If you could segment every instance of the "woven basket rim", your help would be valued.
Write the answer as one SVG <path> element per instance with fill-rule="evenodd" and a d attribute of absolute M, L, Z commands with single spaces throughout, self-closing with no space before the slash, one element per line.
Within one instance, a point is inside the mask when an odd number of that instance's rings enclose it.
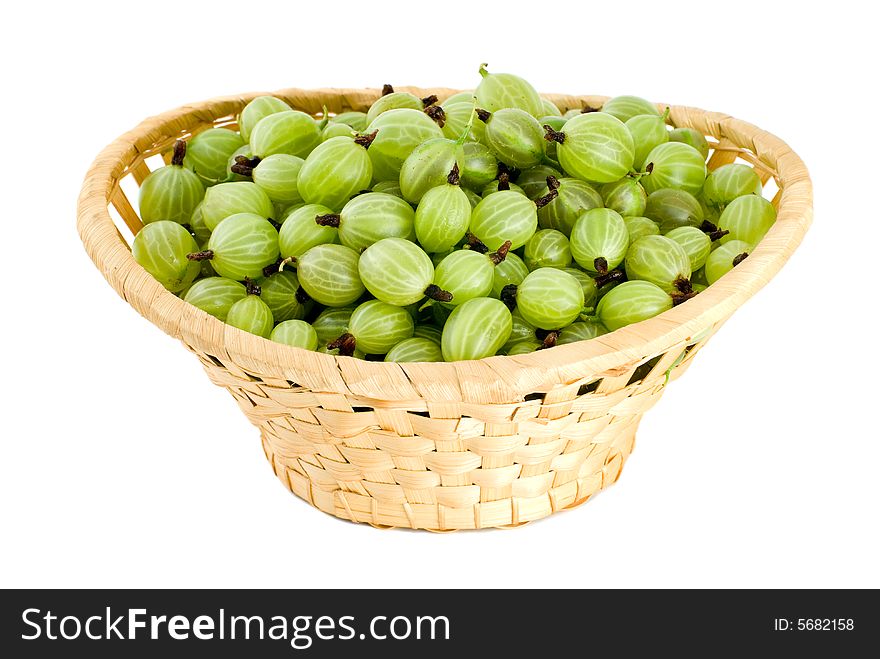
<path fill-rule="evenodd" d="M 437 378 L 454 378 L 479 371 L 483 379 L 500 378 L 523 394 L 539 389 L 544 383 L 572 381 L 585 372 L 599 373 L 621 368 L 676 345 L 688 343 L 699 332 L 724 319 L 772 278 L 800 243 L 812 220 L 812 185 L 805 165 L 783 140 L 751 124 L 720 113 L 683 106 L 657 104 L 670 109 L 669 123 L 676 127 L 687 126 L 751 152 L 775 176 L 781 192 L 776 223 L 745 261 L 691 300 L 653 318 L 620 329 L 597 338 L 524 355 L 491 357 L 475 361 L 408 364 L 366 361 L 303 350 L 264 339 L 228 325 L 170 293 L 136 263 L 108 211 L 111 195 L 131 164 L 157 152 L 155 146 L 237 113 L 248 101 L 267 92 L 254 92 L 188 104 L 145 120 L 103 149 L 87 172 L 78 201 L 77 228 L 87 251 L 106 279 L 129 304 L 171 336 L 209 354 L 226 356 L 249 372 L 288 375 L 290 370 L 318 370 L 325 389 L 348 394 L 354 382 L 389 383 L 429 384 Z M 325 104 L 331 112 L 362 109 L 381 94 L 378 89 L 289 89 L 267 93 L 284 98 L 300 109 L 315 113 Z M 608 97 L 542 94 L 561 107 L 601 106 Z M 442 98 L 459 90 L 440 88 L 399 87 L 422 96 L 436 94 Z"/>

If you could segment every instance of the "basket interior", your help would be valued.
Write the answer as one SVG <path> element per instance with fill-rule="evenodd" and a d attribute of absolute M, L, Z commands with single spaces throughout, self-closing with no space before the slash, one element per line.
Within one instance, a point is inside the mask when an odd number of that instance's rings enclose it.
<path fill-rule="evenodd" d="M 737 306 L 771 277 L 797 245 L 809 221 L 804 210 L 791 208 L 791 226 L 782 216 L 747 261 L 695 298 L 657 317 L 590 340 L 514 357 L 493 357 L 476 361 L 424 365 L 369 362 L 302 351 L 255 337 L 219 322 L 161 289 L 146 295 L 132 295 L 130 281 L 115 281 L 93 250 L 89 251 L 116 289 L 142 313 L 188 345 L 209 368 L 225 367 L 237 378 L 265 385 L 344 394 L 349 405 L 371 407 L 380 399 L 411 413 L 447 416 L 454 410 L 442 410 L 443 402 L 484 404 L 490 402 L 537 406 L 552 417 L 563 411 L 543 410 L 543 406 L 590 406 L 593 397 L 632 391 L 645 383 L 661 386 L 684 370 L 694 355 Z M 189 138 L 210 127 L 236 127 L 236 113 L 257 93 L 191 105 L 152 119 L 117 142 L 129 148 L 116 153 L 100 212 L 113 221 L 117 243 L 129 252 L 133 236 L 143 227 L 137 211 L 137 188 L 151 172 L 167 163 L 174 140 Z M 780 140 L 750 125 L 720 114 L 673 106 L 667 121 L 672 126 L 687 125 L 705 134 L 710 145 L 709 170 L 734 161 L 753 167 L 764 185 L 763 193 L 778 209 L 784 201 L 787 184 L 810 184 L 798 158 L 789 169 L 795 179 L 787 181 L 777 168 L 778 156 L 792 153 Z M 380 90 L 289 90 L 273 93 L 296 108 L 320 116 L 319 108 L 327 106 L 333 114 L 349 110 L 366 110 Z M 571 96 L 545 95 L 563 111 L 588 104 L 598 108 L 607 98 L 597 96 Z M 455 91 L 407 88 L 420 95 L 435 93 L 442 99 Z M 127 257 L 133 267 L 143 272 L 139 287 L 152 286 L 148 275 Z M 186 327 L 168 314 L 187 314 Z M 777 246 L 763 247 L 772 235 L 778 235 Z M 89 249 L 88 230 L 83 228 L 81 212 L 81 233 Z M 159 308 L 160 299 L 176 308 Z"/>

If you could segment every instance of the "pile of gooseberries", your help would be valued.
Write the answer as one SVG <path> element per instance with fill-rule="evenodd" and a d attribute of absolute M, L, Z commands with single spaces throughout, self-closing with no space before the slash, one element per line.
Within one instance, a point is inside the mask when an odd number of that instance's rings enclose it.
<path fill-rule="evenodd" d="M 139 190 L 139 212 L 144 225 L 131 245 L 135 260 L 173 294 L 232 326 L 298 348 L 375 360 L 421 362 L 480 359 L 498 354 L 513 356 L 592 338 L 659 314 L 695 296 L 743 261 L 776 221 L 775 207 L 762 196 L 762 181 L 750 166 L 732 163 L 707 171 L 708 144 L 700 132 L 668 126 L 668 112 L 636 96 L 617 96 L 600 107 L 558 108 L 518 75 L 489 72 L 483 64 L 477 89 L 444 98 L 419 96 L 387 86 L 368 110 L 314 116 L 270 95 L 254 98 L 241 110 L 236 127 L 212 127 L 174 144 L 167 165 L 149 174 Z"/>

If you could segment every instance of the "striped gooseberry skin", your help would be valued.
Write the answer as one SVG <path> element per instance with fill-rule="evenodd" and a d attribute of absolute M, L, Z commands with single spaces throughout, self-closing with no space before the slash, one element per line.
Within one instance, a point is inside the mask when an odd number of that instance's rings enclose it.
<path fill-rule="evenodd" d="M 447 183 L 427 190 L 419 203 L 414 216 L 414 228 L 417 239 L 426 252 L 437 253 L 452 249 L 464 238 L 471 220 L 472 207 L 467 195 L 460 186 Z"/>
<path fill-rule="evenodd" d="M 240 135 L 245 142 L 249 141 L 252 130 L 257 123 L 264 118 L 272 114 L 293 110 L 290 106 L 282 100 L 271 96 L 259 96 L 250 101 L 244 108 L 240 114 L 238 122 Z"/>
<path fill-rule="evenodd" d="M 201 267 L 199 263 L 187 259 L 187 254 L 198 251 L 198 245 L 188 231 L 178 223 L 170 221 L 159 221 L 145 225 L 136 235 L 132 244 L 132 254 L 135 261 L 151 274 L 159 283 L 171 292 L 180 292 L 192 283 L 200 273 Z"/>
<path fill-rule="evenodd" d="M 632 170 L 635 154 L 633 141 L 629 131 L 623 123 L 612 115 L 599 112 L 576 115 L 568 120 L 563 127 L 564 141 L 556 146 L 559 163 L 569 175 L 587 181 L 602 183 L 612 182 L 620 179 Z"/>
<path fill-rule="evenodd" d="M 235 302 L 230 308 L 226 320 L 227 324 L 242 330 L 268 339 L 273 331 L 274 321 L 271 311 L 267 305 L 256 295 L 247 295 L 246 297 Z"/>
<path fill-rule="evenodd" d="M 298 174 L 304 163 L 302 158 L 294 155 L 284 154 L 273 154 L 261 160 L 252 173 L 253 182 L 264 191 L 272 202 L 289 205 L 303 202 L 297 187 Z"/>
<path fill-rule="evenodd" d="M 442 100 L 442 105 L 443 105 L 466 101 L 469 103 L 473 104 L 474 94 L 474 90 L 464 90 L 455 93 L 448 97 Z"/>
<path fill-rule="evenodd" d="M 321 136 L 322 142 L 330 139 L 334 137 L 354 137 L 356 133 L 351 127 L 343 123 L 328 123 L 322 131 Z"/>
<path fill-rule="evenodd" d="M 712 242 L 709 236 L 697 227 L 679 227 L 667 233 L 666 237 L 674 241 L 680 245 L 688 256 L 692 273 L 703 267 L 712 249 Z"/>
<path fill-rule="evenodd" d="M 771 202 L 762 197 L 752 194 L 739 197 L 730 202 L 721 214 L 718 223 L 719 229 L 726 230 L 731 233 L 721 238 L 722 244 L 734 240 L 739 240 L 755 246 L 776 222 L 776 210 Z"/>
<path fill-rule="evenodd" d="M 468 188 L 462 188 L 466 195 L 471 206 L 472 211 L 481 200 L 483 198 L 478 194 L 472 190 Z"/>
<path fill-rule="evenodd" d="M 542 342 L 536 339 L 532 340 L 521 341 L 514 344 L 506 351 L 506 356 L 513 356 L 527 354 L 534 352 L 542 347 Z"/>
<path fill-rule="evenodd" d="M 634 147 L 634 166 L 638 171 L 642 168 L 648 155 L 655 147 L 668 142 L 668 130 L 662 116 L 641 114 L 628 119 L 625 124 L 633 139 Z"/>
<path fill-rule="evenodd" d="M 492 113 L 487 120 L 484 141 L 501 162 L 519 169 L 526 169 L 540 164 L 544 157 L 544 132 L 536 118 L 527 112 L 516 108 L 505 108 Z"/>
<path fill-rule="evenodd" d="M 440 362 L 444 361 L 442 351 L 438 343 L 428 338 L 414 336 L 397 343 L 386 355 L 384 361 L 389 362 L 400 362 L 404 363 L 423 362 Z"/>
<path fill-rule="evenodd" d="M 699 201 L 690 192 L 668 188 L 662 188 L 648 195 L 644 215 L 659 224 L 661 234 L 681 226 L 692 226 L 699 227 L 705 218 L 704 211 Z"/>
<path fill-rule="evenodd" d="M 206 184 L 212 184 L 225 180 L 227 176 L 227 165 L 231 155 L 246 144 L 239 133 L 225 128 L 219 127 L 208 129 L 197 134 L 187 143 L 187 150 L 183 166 L 193 170 Z"/>
<path fill-rule="evenodd" d="M 384 238 L 395 237 L 411 240 L 415 239 L 414 224 L 415 212 L 407 202 L 391 194 L 372 192 L 353 197 L 340 211 L 338 234 L 340 243 L 357 251 L 362 251 L 372 244 Z"/>
<path fill-rule="evenodd" d="M 507 240 L 511 241 L 511 251 L 522 247 L 537 230 L 537 208 L 535 203 L 520 193 L 510 190 L 496 192 L 484 197 L 472 211 L 469 230 L 492 251 L 496 250 Z"/>
<path fill-rule="evenodd" d="M 438 327 L 434 325 L 418 324 L 415 327 L 413 335 L 414 338 L 421 338 L 428 339 L 434 342 L 439 346 L 442 338 L 442 330 Z"/>
<path fill-rule="evenodd" d="M 235 302 L 244 298 L 247 294 L 245 286 L 239 282 L 223 277 L 216 276 L 196 280 L 183 296 L 184 301 L 225 322 L 230 309 Z"/>
<path fill-rule="evenodd" d="M 380 181 L 371 188 L 371 191 L 376 192 L 380 192 L 393 195 L 401 199 L 404 199 L 402 192 L 400 188 L 399 181 Z"/>
<path fill-rule="evenodd" d="M 573 258 L 583 269 L 592 274 L 600 274 L 597 268 L 596 259 L 604 258 L 609 270 L 616 268 L 623 261 L 629 246 L 629 235 L 623 218 L 614 210 L 602 208 L 585 211 L 578 219 L 571 233 L 570 244 Z"/>
<path fill-rule="evenodd" d="M 711 252 L 704 267 L 706 279 L 709 285 L 713 284 L 725 274 L 735 267 L 734 262 L 738 257 L 746 256 L 752 251 L 753 247 L 751 244 L 738 240 L 732 240 L 719 246 Z"/>
<path fill-rule="evenodd" d="M 747 195 L 761 195 L 762 191 L 761 180 L 755 171 L 749 166 L 739 163 L 729 163 L 721 166 L 709 173 L 703 188 L 703 196 L 708 204 L 718 207 L 723 207 L 729 204 L 739 197 Z"/>
<path fill-rule="evenodd" d="M 204 222 L 204 219 L 202 213 L 202 206 L 203 202 L 200 202 L 193 211 L 190 221 L 190 229 L 198 242 L 201 244 L 206 243 L 210 236 L 210 231 Z"/>
<path fill-rule="evenodd" d="M 600 111 L 611 115 L 624 123 L 635 116 L 644 115 L 651 115 L 660 116 L 660 112 L 654 104 L 642 98 L 629 95 L 620 95 L 612 98 L 605 102 Z"/>
<path fill-rule="evenodd" d="M 535 200 L 541 197 L 547 190 L 547 186 L 546 181 L 548 176 L 552 176 L 558 180 L 562 181 L 563 174 L 556 169 L 548 165 L 542 164 L 522 172 L 517 179 L 517 185 L 528 198 Z"/>
<path fill-rule="evenodd" d="M 560 269 L 546 267 L 533 270 L 517 288 L 516 297 L 517 308 L 524 319 L 540 329 L 553 330 L 562 328 L 572 323 L 584 310 L 584 294 L 581 285 L 575 277 Z"/>
<path fill-rule="evenodd" d="M 256 279 L 262 276 L 263 268 L 275 262 L 279 255 L 279 241 L 278 232 L 267 219 L 252 213 L 239 213 L 227 217 L 216 226 L 207 244 L 208 250 L 212 251 L 211 265 L 219 275 L 235 280 Z"/>
<path fill-rule="evenodd" d="M 693 147 L 702 155 L 704 159 L 708 157 L 709 153 L 709 145 L 705 137 L 700 132 L 688 127 L 676 128 L 670 131 L 668 137 L 670 142 L 679 142 L 687 144 Z"/>
<path fill-rule="evenodd" d="M 548 203 L 538 210 L 538 220 L 541 227 L 545 229 L 555 229 L 569 237 L 577 219 L 584 211 L 603 207 L 603 202 L 600 194 L 588 184 L 578 179 L 572 178 L 563 178 L 558 180 L 557 196 Z M 545 185 L 539 196 L 550 193 L 550 187 Z"/>
<path fill-rule="evenodd" d="M 385 238 L 368 247 L 361 255 L 359 265 L 360 276 L 366 289 L 378 299 L 390 304 L 405 306 L 418 302 L 425 296 L 425 289 L 433 282 L 434 268 L 429 256 L 413 242 L 399 238 Z"/>
<path fill-rule="evenodd" d="M 542 97 L 542 116 L 552 116 L 561 117 L 562 113 L 558 107 L 554 103 L 548 99 Z"/>
<path fill-rule="evenodd" d="M 502 289 L 506 286 L 512 284 L 519 285 L 529 273 L 529 269 L 520 257 L 513 253 L 509 252 L 503 261 L 495 266 L 493 270 L 493 280 L 491 296 L 496 298 L 500 298 Z"/>
<path fill-rule="evenodd" d="M 629 216 L 644 216 L 647 200 L 647 194 L 641 184 L 631 177 L 624 177 L 623 179 L 603 185 L 600 190 L 605 207 L 613 209 L 625 218 Z"/>
<path fill-rule="evenodd" d="M 328 308 L 323 310 L 311 324 L 316 333 L 319 345 L 324 345 L 336 339 L 347 330 L 350 318 L 354 311 L 355 306 L 348 306 L 337 308 Z"/>
<path fill-rule="evenodd" d="M 266 218 L 272 217 L 274 210 L 273 204 L 267 194 L 253 182 L 243 181 L 221 183 L 208 188 L 200 210 L 206 227 L 213 232 L 220 222 L 231 215 L 242 213 L 251 213 Z"/>
<path fill-rule="evenodd" d="M 596 304 L 598 297 L 598 289 L 595 280 L 585 272 L 575 267 L 564 267 L 563 271 L 573 276 L 580 284 L 584 294 L 584 307 L 592 307 Z"/>
<path fill-rule="evenodd" d="M 554 229 L 543 229 L 538 231 L 526 242 L 524 250 L 524 261 L 529 270 L 545 267 L 564 268 L 572 263 L 572 258 L 569 240 L 563 233 Z"/>
<path fill-rule="evenodd" d="M 350 248 L 336 244 L 320 244 L 306 251 L 298 260 L 297 273 L 300 284 L 307 294 L 318 303 L 331 307 L 344 307 L 353 303 L 366 291 L 358 273 L 359 254 Z"/>
<path fill-rule="evenodd" d="M 625 267 L 628 280 L 650 281 L 670 294 L 680 290 L 675 283 L 689 280 L 691 273 L 690 259 L 684 248 L 675 241 L 665 236 L 652 235 L 639 238 L 630 245 L 625 258 Z"/>
<path fill-rule="evenodd" d="M 646 320 L 672 308 L 672 297 L 659 287 L 648 281 L 637 280 L 622 283 L 609 290 L 600 300 L 597 309 L 597 315 L 602 324 L 611 332 L 630 324 Z"/>
<path fill-rule="evenodd" d="M 366 354 L 385 354 L 398 343 L 412 336 L 414 329 L 412 317 L 406 309 L 377 300 L 370 300 L 358 306 L 353 313 L 349 321 L 348 330 L 355 338 L 357 348 Z"/>
<path fill-rule="evenodd" d="M 496 179 L 492 181 L 480 191 L 481 198 L 485 198 L 490 195 L 503 190 L 499 190 L 500 181 Z M 509 191 L 513 191 L 526 197 L 525 192 L 518 184 L 512 182 L 508 182 Z"/>
<path fill-rule="evenodd" d="M 495 179 L 498 173 L 498 160 L 487 145 L 477 142 L 465 142 L 462 146 L 461 175 L 461 185 L 476 191 L 481 191 Z"/>
<path fill-rule="evenodd" d="M 592 339 L 607 333 L 608 331 L 597 319 L 589 318 L 586 320 L 573 323 L 562 330 L 557 340 L 557 345 L 562 345 Z"/>
<path fill-rule="evenodd" d="M 415 204 L 419 203 L 422 197 L 429 189 L 445 183 L 449 174 L 457 164 L 460 171 L 464 157 L 461 145 L 454 141 L 446 138 L 434 138 L 426 141 L 415 148 L 406 159 L 401 168 L 399 181 L 401 190 L 406 200 Z"/>
<path fill-rule="evenodd" d="M 318 338 L 316 333 L 312 326 L 303 320 L 295 319 L 291 319 L 280 322 L 272 331 L 269 338 L 273 341 L 287 345 L 313 351 L 317 349 L 318 345 Z"/>
<path fill-rule="evenodd" d="M 470 299 L 489 296 L 492 290 L 494 281 L 494 265 L 488 256 L 475 251 L 462 249 L 454 251 L 443 259 L 435 269 L 433 282 L 442 289 L 453 294 L 452 300 L 448 304 L 459 305 Z"/>
<path fill-rule="evenodd" d="M 443 137 L 443 131 L 430 117 L 419 109 L 394 109 L 382 113 L 372 121 L 366 130 L 368 134 L 378 129 L 378 134 L 370 146 L 368 152 L 373 168 L 373 181 L 398 181 L 402 165 L 406 159 L 418 145 L 430 139 Z"/>
<path fill-rule="evenodd" d="M 511 314 L 511 330 L 507 340 L 502 348 L 507 351 L 515 344 L 526 341 L 533 341 L 537 339 L 536 332 L 537 328 L 523 318 L 519 310 L 516 307 Z"/>
<path fill-rule="evenodd" d="M 369 125 L 383 113 L 399 109 L 410 109 L 419 111 L 423 111 L 423 104 L 421 100 L 413 94 L 408 92 L 393 92 L 384 95 L 379 98 L 371 105 L 366 114 L 366 122 Z"/>
<path fill-rule="evenodd" d="M 316 217 L 333 213 L 332 209 L 319 204 L 306 204 L 289 212 L 283 220 L 279 233 L 279 244 L 281 257 L 297 259 L 314 246 L 339 242 L 338 229 L 334 227 L 318 225 Z"/>
<path fill-rule="evenodd" d="M 477 106 L 491 112 L 495 112 L 504 108 L 517 108 L 537 118 L 545 114 L 543 101 L 533 86 L 521 77 L 507 73 L 489 73 L 485 66 L 481 66 L 480 71 L 482 78 L 474 93 L 477 100 Z"/>
<path fill-rule="evenodd" d="M 353 138 L 345 137 L 334 137 L 320 144 L 307 156 L 299 174 L 297 184 L 299 192 L 305 202 L 324 205 L 338 212 L 351 197 L 362 190 L 369 188 L 372 177 L 372 164 L 366 149 L 355 142 Z"/>
<path fill-rule="evenodd" d="M 441 344 L 442 355 L 446 361 L 475 360 L 495 355 L 507 341 L 511 331 L 512 323 L 511 313 L 503 302 L 493 298 L 484 297 L 472 299 L 454 308 L 443 328 Z"/>
<path fill-rule="evenodd" d="M 654 221 L 649 218 L 642 216 L 624 216 L 624 222 L 626 226 L 629 237 L 631 243 L 643 236 L 650 235 L 658 235 L 660 231 L 659 225 Z M 681 227 L 684 228 L 697 228 L 695 227 Z"/>
<path fill-rule="evenodd" d="M 180 165 L 170 164 L 151 172 L 140 187 L 138 203 L 141 220 L 145 224 L 165 220 L 185 224 L 189 223 L 193 211 L 205 196 L 205 188 L 198 176 L 192 171 Z"/>
<path fill-rule="evenodd" d="M 445 120 L 442 129 L 443 135 L 450 139 L 459 139 L 465 132 L 474 110 L 473 98 L 450 103 L 444 102 L 441 106 L 445 114 Z M 485 131 L 485 125 L 478 120 L 471 122 L 471 128 L 466 139 L 478 142 L 484 141 Z"/>
<path fill-rule="evenodd" d="M 288 110 L 271 114 L 259 120 L 250 132 L 249 143 L 252 153 L 259 158 L 264 158 L 274 154 L 287 154 L 304 158 L 320 143 L 322 138 L 320 129 L 317 122 L 308 114 L 295 110 Z"/>
<path fill-rule="evenodd" d="M 346 111 L 329 118 L 329 124 L 340 124 L 348 126 L 355 131 L 364 131 L 368 125 L 366 112 L 358 111 Z"/>
<path fill-rule="evenodd" d="M 282 322 L 290 320 L 300 320 L 306 317 L 313 305 L 310 300 L 302 303 L 297 299 L 296 294 L 300 286 L 299 281 L 295 273 L 289 269 L 279 272 L 275 272 L 260 281 L 261 293 L 260 297 L 270 309 L 276 322 Z"/>
<path fill-rule="evenodd" d="M 650 167 L 651 171 L 640 179 L 645 189 L 648 194 L 663 188 L 681 189 L 695 195 L 699 193 L 703 187 L 707 174 L 707 169 L 704 157 L 694 148 L 687 144 L 675 142 L 667 142 L 652 149 L 645 159 L 645 171 Z"/>

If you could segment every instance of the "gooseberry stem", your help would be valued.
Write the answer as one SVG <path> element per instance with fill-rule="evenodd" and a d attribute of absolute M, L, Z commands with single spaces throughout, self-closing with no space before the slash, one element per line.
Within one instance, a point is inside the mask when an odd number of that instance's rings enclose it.
<path fill-rule="evenodd" d="M 516 306 L 516 299 L 518 287 L 516 284 L 507 284 L 502 289 L 499 296 L 500 300 L 512 311 Z"/>
<path fill-rule="evenodd" d="M 179 139 L 174 144 L 171 164 L 179 167 L 183 166 L 186 150 L 186 141 Z"/>
<path fill-rule="evenodd" d="M 244 282 L 246 290 L 247 295 L 251 295 L 260 296 L 262 292 L 261 288 L 258 284 L 248 277 L 245 277 Z"/>
<path fill-rule="evenodd" d="M 250 159 L 243 155 L 235 156 L 235 162 L 229 169 L 234 173 L 248 177 L 252 177 L 254 168 L 261 162 L 261 158 L 255 156 Z"/>
<path fill-rule="evenodd" d="M 608 266 L 607 259 L 601 256 L 594 259 L 594 263 L 593 263 L 595 271 L 600 275 L 607 274 L 608 270 Z"/>
<path fill-rule="evenodd" d="M 544 136 L 545 140 L 552 142 L 556 142 L 562 145 L 565 141 L 565 133 L 554 130 L 550 125 L 546 124 L 543 127 L 545 131 L 545 135 Z"/>
<path fill-rule="evenodd" d="M 447 182 L 449 185 L 458 186 L 460 185 L 460 172 L 459 168 L 458 163 L 454 163 L 453 167 L 450 171 L 447 177 Z"/>
<path fill-rule="evenodd" d="M 285 265 L 296 262 L 296 257 L 290 256 L 281 260 L 278 265 L 278 272 L 283 272 Z"/>
<path fill-rule="evenodd" d="M 201 261 L 213 259 L 214 255 L 214 251 L 209 249 L 201 251 L 187 254 L 187 259 L 191 261 L 201 262 Z"/>
<path fill-rule="evenodd" d="M 429 298 L 441 302 L 449 302 L 454 298 L 452 293 L 444 290 L 435 284 L 429 284 L 423 293 Z"/>
<path fill-rule="evenodd" d="M 346 332 L 336 339 L 327 344 L 327 348 L 331 350 L 338 349 L 340 356 L 353 356 L 356 346 L 356 338 L 351 334 Z"/>
<path fill-rule="evenodd" d="M 557 346 L 557 342 L 561 331 L 555 330 L 548 331 L 542 342 L 542 345 L 537 349 L 545 349 Z"/>
<path fill-rule="evenodd" d="M 429 105 L 424 110 L 425 114 L 431 118 L 440 128 L 444 128 L 446 121 L 446 116 L 442 107 L 438 105 Z M 432 97 L 436 99 L 436 96 Z"/>
<path fill-rule="evenodd" d="M 691 290 L 690 292 L 686 293 L 675 293 L 671 294 L 673 306 L 677 306 L 682 303 L 694 297 L 698 294 L 698 291 Z"/>
<path fill-rule="evenodd" d="M 439 99 L 436 94 L 433 94 L 428 96 L 421 99 L 424 107 L 427 108 L 430 106 L 435 105 Z"/>
<path fill-rule="evenodd" d="M 485 254 L 489 251 L 487 246 L 478 238 L 472 233 L 468 232 L 465 237 L 466 243 L 467 248 L 482 254 Z"/>
<path fill-rule="evenodd" d="M 322 215 L 317 215 L 315 219 L 316 223 L 321 226 L 338 228 L 340 225 L 340 220 L 341 218 L 339 214 L 326 214 Z"/>
<path fill-rule="evenodd" d="M 539 210 L 540 209 L 547 205 L 558 197 L 558 183 L 557 181 L 557 188 L 551 188 L 549 192 L 541 197 L 534 202 Z M 548 177 L 549 179 L 554 177 Z"/>
<path fill-rule="evenodd" d="M 591 106 L 585 103 L 581 110 L 581 114 L 585 114 L 589 113 L 598 112 L 599 110 L 598 108 L 594 108 Z"/>
<path fill-rule="evenodd" d="M 478 118 L 484 123 L 488 122 L 491 116 L 491 113 L 483 109 L 477 108 L 475 111 Z"/>
<path fill-rule="evenodd" d="M 710 237 L 711 241 L 714 242 L 729 234 L 729 230 L 722 230 L 710 221 L 704 220 L 699 228 Z"/>
<path fill-rule="evenodd" d="M 508 172 L 504 171 L 499 174 L 498 178 L 498 182 L 497 191 L 510 191 L 510 177 Z"/>
<path fill-rule="evenodd" d="M 489 73 L 487 69 L 488 63 L 481 63 L 478 71 L 481 76 L 481 77 L 485 77 L 489 75 Z"/>
<path fill-rule="evenodd" d="M 693 290 L 692 285 L 689 279 L 684 277 L 679 276 L 673 281 L 673 285 L 679 293 L 685 295 L 690 294 Z"/>
<path fill-rule="evenodd" d="M 394 93 L 394 89 L 392 85 L 386 83 L 386 84 L 383 85 L 381 92 L 381 96 L 385 96 Z"/>
<path fill-rule="evenodd" d="M 601 288 L 607 284 L 613 282 L 621 282 L 626 281 L 626 275 L 624 271 L 620 270 L 610 270 L 594 279 L 597 288 Z"/>
<path fill-rule="evenodd" d="M 745 252 L 734 257 L 732 263 L 733 267 L 735 267 L 744 261 L 749 255 L 749 253 Z"/>
<path fill-rule="evenodd" d="M 378 128 L 371 133 L 367 134 L 359 134 L 354 140 L 355 143 L 368 149 L 369 147 L 375 139 L 378 133 Z"/>
<path fill-rule="evenodd" d="M 506 240 L 496 251 L 488 255 L 493 264 L 497 266 L 498 265 L 505 260 L 510 250 L 512 243 L 510 240 Z"/>

